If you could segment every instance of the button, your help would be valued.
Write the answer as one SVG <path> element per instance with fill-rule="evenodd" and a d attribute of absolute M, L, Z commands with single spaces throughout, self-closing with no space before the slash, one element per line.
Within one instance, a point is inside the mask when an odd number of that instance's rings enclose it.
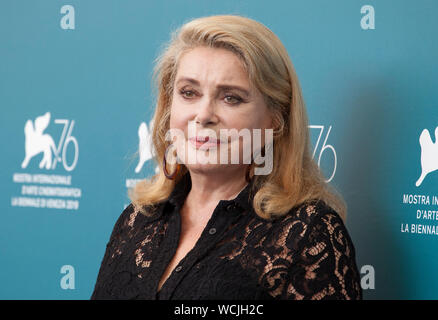
<path fill-rule="evenodd" d="M 209 230 L 209 234 L 212 235 L 216 233 L 216 228 L 212 228 Z"/>
<path fill-rule="evenodd" d="M 227 206 L 227 210 L 230 211 L 234 209 L 235 207 L 235 205 L 234 204 L 230 204 Z"/>
<path fill-rule="evenodd" d="M 179 266 L 175 268 L 175 272 L 180 272 L 181 271 L 183 267 L 181 266 Z"/>

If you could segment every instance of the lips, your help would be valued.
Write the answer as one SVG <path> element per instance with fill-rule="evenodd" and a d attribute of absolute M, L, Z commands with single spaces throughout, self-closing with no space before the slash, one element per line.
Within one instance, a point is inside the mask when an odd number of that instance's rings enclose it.
<path fill-rule="evenodd" d="M 222 140 L 211 137 L 205 136 L 197 136 L 189 139 L 190 142 L 197 148 L 202 146 L 206 147 L 210 147 L 219 145 L 222 142 L 220 141 Z"/>
<path fill-rule="evenodd" d="M 221 141 L 212 137 L 206 136 L 197 136 L 190 139 L 190 140 L 198 142 L 203 142 L 216 143 L 220 143 Z"/>

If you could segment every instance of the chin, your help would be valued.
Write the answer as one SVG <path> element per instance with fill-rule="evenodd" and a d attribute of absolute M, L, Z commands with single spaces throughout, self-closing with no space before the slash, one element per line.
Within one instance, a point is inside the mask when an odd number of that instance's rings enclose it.
<path fill-rule="evenodd" d="M 190 164 L 186 165 L 187 169 L 191 172 L 197 173 L 210 174 L 215 172 L 219 172 L 225 169 L 224 168 L 224 167 L 218 164 L 203 164 L 198 163 L 194 164 Z"/>

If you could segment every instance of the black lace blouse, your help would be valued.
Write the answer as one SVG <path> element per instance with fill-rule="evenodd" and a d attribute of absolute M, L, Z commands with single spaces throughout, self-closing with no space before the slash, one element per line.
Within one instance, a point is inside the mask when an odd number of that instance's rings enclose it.
<path fill-rule="evenodd" d="M 220 200 L 195 246 L 178 264 L 157 293 L 158 283 L 176 251 L 179 239 L 181 224 L 179 211 L 191 187 L 190 176 L 188 172 L 178 183 L 167 201 L 160 203 L 152 216 L 148 217 L 142 214 L 131 204 L 123 212 L 116 222 L 105 252 L 91 299 L 158 299 L 169 300 L 224 299 L 228 300 L 241 299 L 255 300 L 274 299 L 362 299 L 362 293 L 353 244 L 344 224 L 336 212 L 321 201 L 310 201 L 293 209 L 285 216 L 270 221 L 257 216 L 250 202 L 250 182 L 234 200 Z"/>

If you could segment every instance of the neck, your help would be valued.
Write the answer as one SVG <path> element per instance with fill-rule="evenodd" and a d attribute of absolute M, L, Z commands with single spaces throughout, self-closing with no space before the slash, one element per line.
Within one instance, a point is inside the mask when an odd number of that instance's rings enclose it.
<path fill-rule="evenodd" d="M 194 209 L 199 212 L 201 212 L 195 209 L 201 209 L 207 207 L 211 207 L 215 208 L 220 200 L 231 200 L 237 197 L 238 195 L 248 184 L 245 178 L 245 169 L 237 168 L 233 170 L 223 170 L 217 173 L 208 174 L 190 171 L 191 183 L 191 189 L 186 199 L 186 203 L 189 207 Z"/>

